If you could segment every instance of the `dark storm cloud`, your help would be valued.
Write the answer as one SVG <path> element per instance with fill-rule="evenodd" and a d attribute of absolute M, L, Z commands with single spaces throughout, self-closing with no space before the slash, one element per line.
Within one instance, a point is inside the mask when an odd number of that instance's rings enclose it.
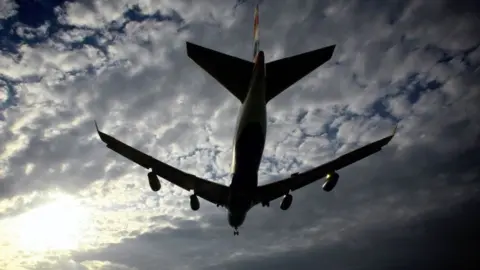
<path fill-rule="evenodd" d="M 477 198 L 471 201 L 446 209 L 442 209 L 437 212 L 424 215 L 421 219 L 417 219 L 406 223 L 394 224 L 387 226 L 373 226 L 359 234 L 350 236 L 344 241 L 325 246 L 320 243 L 316 246 L 280 253 L 269 256 L 262 256 L 244 261 L 240 260 L 203 269 L 275 269 L 279 270 L 296 268 L 304 270 L 317 269 L 350 269 L 354 270 L 383 269 L 476 269 L 480 264 L 476 251 L 479 247 L 480 238 L 476 232 L 480 222 L 476 209 L 480 206 L 480 202 Z"/>

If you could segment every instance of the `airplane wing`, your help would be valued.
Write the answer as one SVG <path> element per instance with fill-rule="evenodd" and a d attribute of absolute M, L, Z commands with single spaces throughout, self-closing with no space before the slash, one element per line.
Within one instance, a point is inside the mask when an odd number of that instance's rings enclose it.
<path fill-rule="evenodd" d="M 302 173 L 293 174 L 288 178 L 261 186 L 257 188 L 256 203 L 267 203 L 285 195 L 290 191 L 294 191 L 323 178 L 328 174 L 332 173 L 380 151 L 383 146 L 387 145 L 394 136 L 397 128 L 395 127 L 393 134 L 343 155 L 329 162 Z"/>
<path fill-rule="evenodd" d="M 104 133 L 99 130 L 96 121 L 95 123 L 96 129 L 102 141 L 106 143 L 108 148 L 127 158 L 141 166 L 147 169 L 151 169 L 155 174 L 168 181 L 188 191 L 193 190 L 196 195 L 214 204 L 224 206 L 227 204 L 229 188 L 223 185 L 206 180 L 184 172 L 158 160 L 122 142 L 109 135 Z"/>

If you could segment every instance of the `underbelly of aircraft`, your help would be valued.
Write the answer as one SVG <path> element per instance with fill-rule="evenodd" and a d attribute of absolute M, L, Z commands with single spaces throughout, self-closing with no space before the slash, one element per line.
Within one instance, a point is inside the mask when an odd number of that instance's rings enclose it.
<path fill-rule="evenodd" d="M 265 135 L 261 124 L 257 122 L 253 122 L 246 125 L 243 130 L 239 135 L 235 144 L 235 161 L 234 174 L 249 175 L 254 175 L 256 180 L 256 178 L 263 153 L 265 142 Z"/>

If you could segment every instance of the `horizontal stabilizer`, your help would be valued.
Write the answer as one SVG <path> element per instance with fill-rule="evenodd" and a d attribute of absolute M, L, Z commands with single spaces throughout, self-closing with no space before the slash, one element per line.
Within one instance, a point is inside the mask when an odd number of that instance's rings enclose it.
<path fill-rule="evenodd" d="M 289 87 L 299 80 L 304 77 L 323 64 L 331 58 L 335 49 L 335 45 L 330 46 L 304 53 L 270 62 L 266 64 L 267 86 L 266 101 L 269 101 Z"/>
<path fill-rule="evenodd" d="M 186 43 L 187 51 L 187 55 L 197 64 L 201 67 L 227 89 L 243 103 L 244 100 L 247 94 L 254 64 L 251 62 L 210 49 L 188 42 Z"/>

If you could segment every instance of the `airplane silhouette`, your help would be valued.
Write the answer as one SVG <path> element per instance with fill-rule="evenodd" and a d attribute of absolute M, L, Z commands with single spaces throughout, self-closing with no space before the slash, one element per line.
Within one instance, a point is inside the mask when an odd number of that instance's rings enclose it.
<path fill-rule="evenodd" d="M 256 205 L 269 206 L 270 202 L 283 196 L 280 208 L 285 211 L 291 206 L 293 198 L 291 192 L 324 178 L 323 189 L 328 192 L 335 187 L 339 179 L 338 170 L 380 151 L 394 136 L 396 127 L 391 135 L 348 153 L 317 167 L 301 173 L 295 173 L 285 179 L 264 185 L 258 187 L 258 172 L 265 144 L 267 127 L 267 117 L 266 106 L 268 102 L 331 58 L 335 45 L 266 63 L 263 50 L 259 50 L 258 27 L 259 20 L 257 4 L 254 17 L 254 50 L 252 62 L 228 55 L 188 42 L 186 46 L 188 56 L 233 94 L 242 104 L 237 124 L 233 147 L 232 174 L 231 184 L 227 186 L 194 176 L 160 161 L 100 131 L 95 121 L 97 131 L 102 141 L 112 150 L 151 171 L 148 173 L 149 185 L 154 192 L 160 191 L 161 185 L 158 176 L 186 190 L 194 192 L 190 197 L 190 208 L 195 211 L 199 209 L 200 205 L 198 197 L 227 209 L 229 225 L 234 228 L 234 235 L 238 235 L 238 229 L 243 223 L 249 210 Z"/>

